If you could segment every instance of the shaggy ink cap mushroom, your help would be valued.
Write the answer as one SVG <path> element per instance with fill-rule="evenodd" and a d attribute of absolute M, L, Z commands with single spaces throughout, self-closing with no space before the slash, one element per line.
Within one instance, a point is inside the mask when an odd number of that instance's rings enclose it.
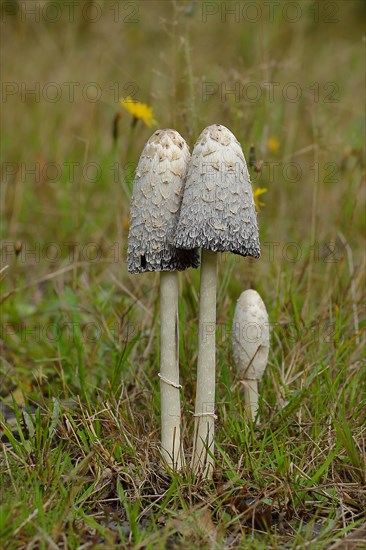
<path fill-rule="evenodd" d="M 236 254 L 257 258 L 261 255 L 255 207 L 248 169 L 240 143 L 226 127 L 216 124 L 208 127 L 203 131 L 195 144 L 188 170 L 183 200 L 175 236 L 174 243 L 178 248 L 192 249 L 201 247 L 214 252 L 223 252 L 230 251 Z"/>
<path fill-rule="evenodd" d="M 179 271 L 191 267 L 199 267 L 199 256 L 196 250 L 180 250 L 171 244 L 174 236 L 184 189 L 184 184 L 190 155 L 188 147 L 185 141 L 177 131 L 170 129 L 156 131 L 147 142 L 139 160 L 133 185 L 133 193 L 130 209 L 130 223 L 127 260 L 129 272 L 134 273 L 161 271 Z"/>
<path fill-rule="evenodd" d="M 258 384 L 264 373 L 267 364 L 270 344 L 270 334 L 268 316 L 265 306 L 260 296 L 256 291 L 250 289 L 243 292 L 240 296 L 237 303 L 233 322 L 232 341 L 232 347 L 234 360 L 236 364 L 238 375 L 243 386 L 244 398 L 247 408 L 247 412 L 252 421 L 259 421 L 258 413 L 259 405 L 259 395 Z"/>
<path fill-rule="evenodd" d="M 232 347 L 234 360 L 237 366 L 238 371 L 238 375 L 245 379 L 260 380 L 264 373 L 267 365 L 270 343 L 270 336 L 269 323 L 267 311 L 263 301 L 259 294 L 255 290 L 249 289 L 241 294 L 237 302 L 233 323 L 232 338 Z"/>

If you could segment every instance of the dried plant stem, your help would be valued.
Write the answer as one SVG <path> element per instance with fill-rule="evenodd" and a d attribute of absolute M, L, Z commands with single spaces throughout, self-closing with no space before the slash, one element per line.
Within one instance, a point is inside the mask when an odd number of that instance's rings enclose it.
<path fill-rule="evenodd" d="M 181 439 L 181 418 L 179 372 L 179 334 L 178 311 L 178 272 L 162 272 L 160 278 L 160 377 L 161 399 L 161 441 L 162 453 L 164 460 L 169 467 L 175 470 L 180 470 L 184 464 L 184 457 Z"/>
<path fill-rule="evenodd" d="M 212 478 L 214 445 L 215 371 L 215 344 L 216 322 L 216 288 L 217 254 L 203 249 L 202 251 L 201 266 L 199 313 L 199 331 L 197 377 L 194 440 L 192 463 L 192 469 L 197 474 L 202 474 L 208 478 Z"/>
<path fill-rule="evenodd" d="M 338 235 L 342 243 L 346 250 L 347 254 L 348 263 L 350 279 L 350 287 L 352 304 L 354 327 L 355 335 L 357 344 L 361 343 L 360 342 L 359 333 L 359 322 L 357 306 L 356 292 L 355 275 L 354 270 L 353 255 L 352 250 L 347 240 L 341 231 L 339 231 Z"/>

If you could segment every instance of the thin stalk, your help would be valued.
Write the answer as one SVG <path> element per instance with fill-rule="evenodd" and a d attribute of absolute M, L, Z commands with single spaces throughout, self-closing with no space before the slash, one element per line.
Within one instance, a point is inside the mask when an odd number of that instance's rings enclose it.
<path fill-rule="evenodd" d="M 179 348 L 178 297 L 178 272 L 162 272 L 160 276 L 160 380 L 161 402 L 161 443 L 163 459 L 172 470 L 180 470 L 184 464 L 184 457 L 181 439 L 181 419 L 179 373 Z"/>
<path fill-rule="evenodd" d="M 258 380 L 252 379 L 246 379 L 242 382 L 244 382 L 244 398 L 249 417 L 250 417 L 253 422 L 256 420 L 258 409 L 258 400 L 259 396 L 258 391 Z"/>
<path fill-rule="evenodd" d="M 189 92 L 188 104 L 189 108 L 189 121 L 193 136 L 196 136 L 197 130 L 197 121 L 195 103 L 194 80 L 191 57 L 189 36 L 188 29 L 188 23 L 186 26 L 186 31 L 184 43 L 184 51 L 186 63 L 187 71 L 187 76 Z"/>
<path fill-rule="evenodd" d="M 214 448 L 215 370 L 215 344 L 216 322 L 216 288 L 217 254 L 203 249 L 201 260 L 200 294 L 199 311 L 199 330 L 198 353 L 196 399 L 195 410 L 195 422 L 192 467 L 194 473 L 203 475 L 208 478 L 212 478 Z"/>

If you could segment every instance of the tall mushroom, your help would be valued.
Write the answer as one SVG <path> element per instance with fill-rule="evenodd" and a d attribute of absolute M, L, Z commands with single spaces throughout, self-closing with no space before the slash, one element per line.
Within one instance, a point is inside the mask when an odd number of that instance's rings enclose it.
<path fill-rule="evenodd" d="M 258 258 L 260 254 L 258 230 L 252 190 L 248 170 L 241 146 L 233 134 L 223 125 L 211 125 L 202 132 L 195 145 L 189 166 L 182 204 L 174 241 L 175 247 L 187 249 L 202 248 L 201 263 L 198 358 L 194 440 L 192 466 L 196 473 L 211 477 L 213 467 L 215 404 L 215 352 L 217 252 L 231 251 L 236 254 Z"/>
<path fill-rule="evenodd" d="M 141 155 L 135 175 L 130 211 L 130 225 L 128 241 L 128 271 L 132 273 L 153 272 L 160 272 L 160 376 L 161 399 L 161 443 L 163 459 L 170 468 L 178 470 L 184 465 L 184 455 L 181 442 L 181 427 L 179 363 L 178 286 L 178 271 L 199 266 L 199 257 L 197 251 L 179 250 L 171 244 L 177 221 L 182 198 L 185 180 L 190 154 L 186 143 L 179 133 L 171 129 L 156 131 L 147 142 Z"/>
<path fill-rule="evenodd" d="M 237 368 L 238 375 L 244 384 L 244 397 L 248 410 L 248 414 L 253 421 L 256 419 L 258 410 L 258 383 L 264 373 L 268 359 L 270 340 L 270 334 L 268 316 L 266 308 L 259 294 L 255 290 L 249 289 L 241 294 L 237 302 L 236 308 L 233 321 L 232 340 L 232 345 L 233 355 Z"/>

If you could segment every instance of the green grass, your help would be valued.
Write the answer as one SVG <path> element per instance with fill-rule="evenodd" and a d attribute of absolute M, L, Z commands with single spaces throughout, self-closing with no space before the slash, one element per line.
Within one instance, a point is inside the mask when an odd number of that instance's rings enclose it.
<path fill-rule="evenodd" d="M 265 16 L 261 22 L 222 20 L 223 3 L 208 3 L 219 11 L 203 20 L 203 2 L 131 2 L 114 22 L 112 3 L 103 2 L 103 15 L 97 23 L 88 23 L 78 7 L 74 23 L 39 21 L 12 16 L 2 23 L 1 57 L 4 83 L 17 83 L 20 90 L 2 102 L 2 313 L 0 402 L 0 546 L 4 548 L 206 548 L 301 549 L 364 548 L 366 536 L 366 414 L 364 234 L 365 211 L 363 139 L 364 73 L 362 46 L 363 2 L 301 3 L 302 17 L 293 24 L 284 19 L 282 2 L 271 22 Z M 248 160 L 250 144 L 254 144 L 260 171 L 251 171 L 253 187 L 267 187 L 258 217 L 262 247 L 262 259 L 253 261 L 226 254 L 220 256 L 217 316 L 217 444 L 213 482 L 196 481 L 188 471 L 170 476 L 159 465 L 159 331 L 158 274 L 128 275 L 126 267 L 127 228 L 132 168 L 151 132 L 140 120 L 135 127 L 115 99 L 136 90 L 135 98 L 152 105 L 160 127 L 175 127 L 192 146 L 202 129 L 210 123 L 225 123 L 238 137 Z M 267 306 L 271 324 L 270 362 L 261 384 L 260 423 L 254 426 L 247 418 L 231 352 L 231 325 L 237 298 L 245 288 L 256 288 Z M 199 270 L 180 274 L 180 355 L 184 441 L 187 463 L 191 454 L 196 373 Z M 58 102 L 21 96 L 21 84 L 71 83 L 78 82 L 73 102 L 64 93 Z M 97 82 L 103 93 L 98 102 L 87 101 L 81 91 L 89 82 Z M 282 92 L 294 81 L 303 92 L 298 102 L 287 101 Z M 249 82 L 262 86 L 262 97 L 251 103 L 244 93 Z M 120 111 L 118 144 L 112 142 L 113 117 Z M 135 6 L 139 9 L 135 24 L 124 20 Z M 240 101 L 225 92 L 237 87 L 242 91 Z M 271 101 L 265 82 L 277 82 Z M 206 83 L 215 83 L 215 92 L 204 97 Z M 278 151 L 268 146 L 269 137 L 278 140 Z M 62 169 L 56 178 L 50 163 L 57 163 Z M 100 167 L 97 178 L 92 171 L 92 162 Z M 319 22 L 314 21 L 315 6 L 319 6 Z M 329 94 L 334 92 L 337 101 L 329 103 Z M 72 178 L 67 163 L 75 163 Z M 36 165 L 39 177 L 29 172 Z M 290 170 L 293 161 L 299 177 Z M 337 6 L 336 16 L 327 12 Z"/>

